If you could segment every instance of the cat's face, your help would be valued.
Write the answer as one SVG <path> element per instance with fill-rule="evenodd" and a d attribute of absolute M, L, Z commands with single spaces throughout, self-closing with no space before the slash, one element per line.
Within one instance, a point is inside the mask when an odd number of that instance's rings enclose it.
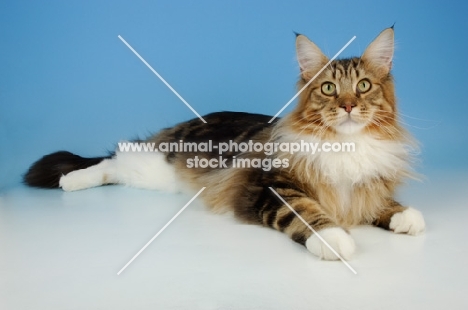
<path fill-rule="evenodd" d="M 298 106 L 291 115 L 294 130 L 301 133 L 318 135 L 323 137 L 332 135 L 351 135 L 363 132 L 374 132 L 391 138 L 397 132 L 395 116 L 396 110 L 393 84 L 390 72 L 394 48 L 393 29 L 389 28 L 383 31 L 369 46 L 361 57 L 333 61 L 319 74 L 301 94 Z M 305 36 L 299 35 L 296 42 L 298 59 L 301 70 L 301 78 L 299 85 L 300 89 L 315 76 L 327 63 L 328 59 L 315 44 L 308 40 Z"/>

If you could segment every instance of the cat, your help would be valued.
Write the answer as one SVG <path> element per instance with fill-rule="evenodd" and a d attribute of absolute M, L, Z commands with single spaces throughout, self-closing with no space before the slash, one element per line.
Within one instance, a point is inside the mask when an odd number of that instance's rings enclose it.
<path fill-rule="evenodd" d="M 197 118 L 163 130 L 143 141 L 132 141 L 136 143 L 150 143 L 162 149 L 168 145 L 183 147 L 183 143 L 203 143 L 218 146 L 247 144 L 258 145 L 289 143 L 299 141 L 304 144 L 351 143 L 355 146 L 354 152 L 294 152 L 277 150 L 272 153 L 235 148 L 227 150 L 222 154 L 216 149 L 168 150 L 156 152 L 126 152 L 119 150 L 107 157 L 85 158 L 63 151 L 47 155 L 33 164 L 23 178 L 29 186 L 48 188 L 61 188 L 68 192 L 108 184 L 123 184 L 141 188 L 163 190 L 171 192 L 199 190 L 206 186 L 200 197 L 213 212 L 231 211 L 242 222 L 267 226 L 282 232 L 320 258 L 326 260 L 336 260 L 337 256 L 277 197 L 270 187 L 280 196 L 344 259 L 350 259 L 356 247 L 348 229 L 354 226 L 369 224 L 399 233 L 417 235 L 425 231 L 425 222 L 420 211 L 402 205 L 393 198 L 396 189 L 405 178 L 412 177 L 412 138 L 399 124 L 391 69 L 394 49 L 394 28 L 384 30 L 373 40 L 360 57 L 333 60 L 314 80 L 310 80 L 330 61 L 317 46 L 304 35 L 296 35 L 296 49 L 300 72 L 298 90 L 310 83 L 299 96 L 297 107 L 283 118 L 271 121 L 271 116 L 238 112 L 218 112 L 204 116 L 206 124 Z M 239 159 L 270 165 L 233 167 Z M 194 158 L 198 163 L 223 162 L 219 167 L 195 166 Z"/>

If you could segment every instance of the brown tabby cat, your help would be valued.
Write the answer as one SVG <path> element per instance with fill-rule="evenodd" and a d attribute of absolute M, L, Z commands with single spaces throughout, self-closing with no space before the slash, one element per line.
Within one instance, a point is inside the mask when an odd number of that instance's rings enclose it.
<path fill-rule="evenodd" d="M 355 225 L 372 224 L 395 232 L 416 235 L 425 229 L 424 219 L 419 211 L 401 205 L 393 199 L 395 190 L 405 177 L 410 176 L 410 152 L 411 140 L 398 123 L 393 81 L 390 73 L 394 47 L 394 28 L 387 28 L 368 47 L 361 57 L 335 60 L 320 73 L 301 94 L 295 110 L 282 119 L 269 123 L 271 116 L 233 112 L 212 113 L 204 117 L 207 125 L 197 118 L 164 130 L 146 140 L 137 142 L 152 143 L 160 152 L 142 152 L 118 150 L 111 157 L 85 158 L 63 151 L 48 155 L 33 164 L 25 176 L 25 182 L 31 186 L 50 188 L 60 187 L 67 192 L 107 184 L 124 184 L 144 188 L 172 191 L 205 189 L 201 195 L 208 206 L 216 212 L 233 211 L 236 217 L 244 222 L 267 226 L 283 232 L 321 258 L 331 260 L 338 259 L 268 187 L 272 188 L 344 258 L 350 258 L 356 247 L 347 229 Z M 298 87 L 302 89 L 329 61 L 318 47 L 303 35 L 298 35 L 296 40 L 297 56 L 301 71 Z M 325 147 L 325 143 L 354 144 L 354 151 L 343 152 L 306 151 L 296 152 L 279 147 L 300 141 L 302 146 L 316 145 Z M 273 152 L 264 152 L 268 144 L 278 146 Z M 265 148 L 252 150 L 252 146 L 261 146 Z"/>

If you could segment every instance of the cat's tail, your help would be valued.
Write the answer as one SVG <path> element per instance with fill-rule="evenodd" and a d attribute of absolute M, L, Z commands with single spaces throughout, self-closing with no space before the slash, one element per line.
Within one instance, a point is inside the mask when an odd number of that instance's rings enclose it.
<path fill-rule="evenodd" d="M 32 187 L 47 188 L 58 188 L 60 179 L 64 175 L 76 170 L 83 169 L 96 165 L 103 161 L 105 159 L 111 157 L 105 157 L 85 158 L 66 151 L 59 151 L 45 156 L 33 163 L 23 178 L 24 183 Z"/>

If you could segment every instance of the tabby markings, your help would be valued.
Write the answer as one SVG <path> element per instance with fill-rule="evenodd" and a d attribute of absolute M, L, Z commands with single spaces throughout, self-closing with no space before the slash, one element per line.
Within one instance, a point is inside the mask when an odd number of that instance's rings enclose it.
<path fill-rule="evenodd" d="M 351 267 L 347 261 L 343 259 L 343 257 L 334 249 L 329 244 L 329 243 L 324 240 L 320 235 L 291 207 L 272 187 L 268 187 L 286 206 L 304 223 L 319 239 L 321 241 L 341 260 L 356 276 L 358 274 L 357 273 L 355 269 Z"/>
<path fill-rule="evenodd" d="M 324 66 L 317 72 L 315 76 L 312 77 L 310 81 L 303 86 L 273 117 L 268 121 L 268 123 L 272 123 L 284 110 L 288 106 L 290 105 L 292 101 L 296 99 L 315 79 L 318 76 L 329 66 L 331 62 L 332 62 L 350 45 L 356 38 L 356 36 L 353 36 Z"/>

